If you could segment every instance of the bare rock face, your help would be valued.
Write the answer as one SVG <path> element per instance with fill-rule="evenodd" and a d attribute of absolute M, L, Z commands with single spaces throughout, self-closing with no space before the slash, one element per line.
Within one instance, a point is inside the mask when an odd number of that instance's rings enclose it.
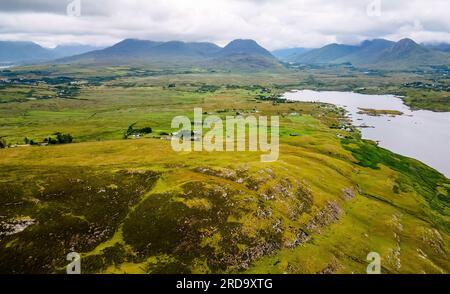
<path fill-rule="evenodd" d="M 308 223 L 306 226 L 306 230 L 316 233 L 320 233 L 321 229 L 339 220 L 342 214 L 342 210 L 338 204 L 334 201 L 327 201 L 327 202 L 324 208 L 318 211 Z"/>
<path fill-rule="evenodd" d="M 427 229 L 423 228 L 421 236 L 421 240 L 427 248 L 433 250 L 431 251 L 442 256 L 443 257 L 447 258 L 448 254 L 445 249 L 444 242 L 442 235 L 440 234 L 438 230 L 434 229 Z"/>
<path fill-rule="evenodd" d="M 311 236 L 306 233 L 306 232 L 302 230 L 298 230 L 300 231 L 298 232 L 293 240 L 286 243 L 285 246 L 286 247 L 290 249 L 296 248 L 297 247 L 307 242 L 311 239 Z"/>
<path fill-rule="evenodd" d="M 355 194 L 353 188 L 351 187 L 347 187 L 349 188 L 345 188 L 342 190 L 343 194 L 342 196 L 344 200 L 349 201 L 355 198 Z"/>
<path fill-rule="evenodd" d="M 0 236 L 8 236 L 13 235 L 19 233 L 23 231 L 28 227 L 34 224 L 36 220 L 29 218 L 22 218 L 20 219 L 13 219 L 5 221 L 0 222 Z"/>
<path fill-rule="evenodd" d="M 319 274 L 332 274 L 336 272 L 339 268 L 341 266 L 339 262 L 336 258 L 333 258 L 329 264 L 324 268 L 320 271 L 316 273 Z"/>

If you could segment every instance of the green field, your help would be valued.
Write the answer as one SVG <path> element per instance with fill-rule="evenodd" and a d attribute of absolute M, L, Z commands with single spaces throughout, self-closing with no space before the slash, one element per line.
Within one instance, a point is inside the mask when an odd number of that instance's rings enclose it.
<path fill-rule="evenodd" d="M 422 75 L 398 73 L 385 77 L 370 77 L 359 72 L 353 77 L 343 77 L 326 70 L 309 70 L 258 74 L 143 71 L 127 68 L 69 68 L 61 67 L 20 68 L 15 75 L 34 79 L 69 76 L 80 84 L 6 85 L 0 92 L 0 136 L 11 148 L 0 149 L 0 273 L 64 273 L 67 253 L 74 251 L 82 255 L 81 265 L 83 273 L 365 273 L 369 252 L 377 252 L 382 256 L 382 273 L 449 273 L 450 221 L 450 180 L 436 171 L 415 160 L 403 157 L 378 147 L 372 142 L 361 140 L 358 130 L 345 131 L 340 128 L 349 124 L 341 109 L 317 103 L 283 103 L 274 99 L 289 88 L 348 90 L 382 93 L 406 91 L 405 101 L 414 106 L 437 110 L 449 110 L 449 93 L 403 88 L 402 84 L 429 78 Z M 272 163 L 261 163 L 259 152 L 174 152 L 163 136 L 174 131 L 170 126 L 172 118 L 178 115 L 192 116 L 195 106 L 223 118 L 228 115 L 280 115 L 280 159 Z M 73 135 L 74 143 L 45 146 L 24 146 L 24 138 L 38 142 L 59 132 Z M 153 132 L 136 140 L 123 138 L 132 124 L 137 128 L 151 127 Z M 8 233 L 11 225 L 28 224 L 22 232 Z M 61 97 L 61 89 L 78 89 Z"/>

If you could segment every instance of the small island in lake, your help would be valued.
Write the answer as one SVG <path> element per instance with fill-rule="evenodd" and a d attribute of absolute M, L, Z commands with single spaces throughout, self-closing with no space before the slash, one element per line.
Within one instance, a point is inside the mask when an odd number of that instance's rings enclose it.
<path fill-rule="evenodd" d="M 396 110 L 380 110 L 368 108 L 357 108 L 361 111 L 358 112 L 358 114 L 365 114 L 371 116 L 377 116 L 388 115 L 393 117 L 401 115 L 405 114 L 404 113 L 400 111 Z"/>

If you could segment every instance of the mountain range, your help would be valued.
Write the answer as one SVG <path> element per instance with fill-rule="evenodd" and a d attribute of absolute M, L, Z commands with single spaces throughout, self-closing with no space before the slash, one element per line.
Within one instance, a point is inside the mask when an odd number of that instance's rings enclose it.
<path fill-rule="evenodd" d="M 385 69 L 394 69 L 403 70 L 429 66 L 438 66 L 443 65 L 450 66 L 450 54 L 444 50 L 446 46 L 440 45 L 443 49 L 437 50 L 433 47 L 418 44 L 412 40 L 406 38 L 397 42 L 381 39 L 367 40 L 358 45 L 330 44 L 318 49 L 314 49 L 299 55 L 295 54 L 288 56 L 283 60 L 303 64 L 330 64 L 351 63 L 354 67 Z"/>
<path fill-rule="evenodd" d="M 52 49 L 43 47 L 35 43 L 26 41 L 0 41 L 0 63 L 7 64 L 26 64 L 43 62 L 72 55 L 79 54 L 98 49 L 101 47 L 94 47 L 96 46 L 74 44 L 72 45 L 64 45 L 58 46 Z"/>
<path fill-rule="evenodd" d="M 228 70 L 252 70 L 283 69 L 278 60 L 268 51 L 253 40 L 245 40 L 239 39 L 231 42 L 223 48 L 211 43 L 204 42 L 200 43 L 195 42 L 189 43 L 179 41 L 159 42 L 145 40 L 127 39 L 105 49 L 86 53 L 57 60 L 58 63 L 92 64 L 103 65 L 140 65 L 145 64 L 163 67 L 181 66 Z"/>
<path fill-rule="evenodd" d="M 419 44 L 410 39 L 403 39 L 397 42 L 381 39 L 367 40 L 358 45 L 331 44 L 315 49 L 299 48 L 281 49 L 270 52 L 253 40 L 236 39 L 223 48 L 213 43 L 201 42 L 187 42 L 175 41 L 163 42 L 133 39 L 126 39 L 114 45 L 106 48 L 100 48 L 87 45 L 71 45 L 59 46 L 53 49 L 45 48 L 32 42 L 22 42 L 0 41 L 0 64 L 26 64 L 43 63 L 103 65 L 150 65 L 160 68 L 201 68 L 210 70 L 249 71 L 284 70 L 280 61 L 307 64 L 323 65 L 349 63 L 356 67 L 364 68 L 404 70 L 432 66 L 450 66 L 450 44 Z"/>

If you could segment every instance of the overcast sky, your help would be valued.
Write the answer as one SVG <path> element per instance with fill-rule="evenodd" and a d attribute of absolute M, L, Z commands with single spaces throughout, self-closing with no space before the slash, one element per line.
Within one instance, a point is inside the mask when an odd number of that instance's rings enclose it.
<path fill-rule="evenodd" d="M 211 41 L 223 46 L 232 39 L 241 38 L 249 38 L 254 39 L 267 48 L 272 49 L 291 47 L 317 47 L 333 42 L 355 44 L 365 39 L 382 38 L 397 40 L 408 36 L 419 42 L 450 42 L 450 0 L 240 0 L 76 0 L 68 15 L 66 6 L 74 0 L 0 0 L 0 40 L 25 40 L 34 41 L 44 46 L 51 47 L 61 44 L 78 43 L 100 45 L 109 45 L 126 38 L 136 38 L 163 41 L 173 40 L 194 41 Z M 76 1 L 81 1 L 81 16 L 76 16 L 78 11 Z"/>

